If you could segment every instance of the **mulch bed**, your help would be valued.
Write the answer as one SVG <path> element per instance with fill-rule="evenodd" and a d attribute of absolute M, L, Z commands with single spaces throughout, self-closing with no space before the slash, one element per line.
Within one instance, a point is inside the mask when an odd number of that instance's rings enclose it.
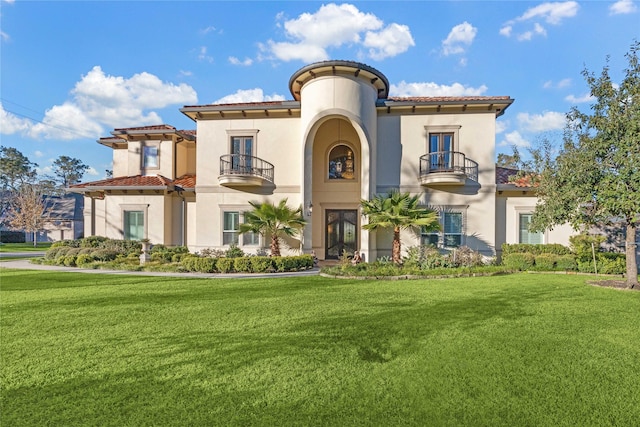
<path fill-rule="evenodd" d="M 587 283 L 593 286 L 606 287 L 624 290 L 636 291 L 640 291 L 640 285 L 635 285 L 632 289 L 628 289 L 625 280 L 599 280 L 597 281 L 587 281 Z"/>

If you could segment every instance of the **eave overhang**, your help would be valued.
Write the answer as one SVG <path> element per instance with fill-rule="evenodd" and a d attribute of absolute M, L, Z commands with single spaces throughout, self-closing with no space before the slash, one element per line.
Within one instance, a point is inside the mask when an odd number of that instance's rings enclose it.
<path fill-rule="evenodd" d="M 250 116 L 277 117 L 282 117 L 299 116 L 301 105 L 299 101 L 275 101 L 273 102 L 241 103 L 235 104 L 219 104 L 188 106 L 185 106 L 179 110 L 188 117 L 195 121 L 202 119 L 246 118 Z"/>
<path fill-rule="evenodd" d="M 385 112 L 389 114 L 394 113 L 400 113 L 407 114 L 419 112 L 445 113 L 449 112 L 454 113 L 459 113 L 472 112 L 476 113 L 484 111 L 492 112 L 498 117 L 502 115 L 505 111 L 515 100 L 506 96 L 504 97 L 427 97 L 405 98 L 391 98 L 377 101 L 376 106 L 379 113 Z"/>

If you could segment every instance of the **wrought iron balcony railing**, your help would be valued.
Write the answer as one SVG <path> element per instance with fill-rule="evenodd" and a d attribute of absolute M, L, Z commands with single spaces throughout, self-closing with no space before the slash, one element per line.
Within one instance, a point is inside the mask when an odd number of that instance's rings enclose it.
<path fill-rule="evenodd" d="M 466 157 L 464 153 L 451 151 L 443 151 L 441 152 L 435 152 L 426 154 L 420 157 L 420 176 L 423 181 L 434 174 L 446 174 L 444 173 L 463 175 L 467 178 L 477 182 L 478 178 L 478 163 Z"/>
<path fill-rule="evenodd" d="M 235 176 L 256 177 L 272 183 L 274 178 L 274 165 L 257 157 L 239 154 L 228 154 L 220 157 L 220 176 Z"/>

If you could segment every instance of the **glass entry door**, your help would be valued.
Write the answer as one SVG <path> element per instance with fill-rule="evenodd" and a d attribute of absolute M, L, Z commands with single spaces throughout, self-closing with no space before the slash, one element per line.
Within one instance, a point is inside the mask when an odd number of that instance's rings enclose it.
<path fill-rule="evenodd" d="M 358 235 L 357 231 L 358 215 L 357 210 L 326 210 L 325 215 L 325 222 L 326 226 L 325 233 L 326 250 L 325 259 L 337 259 L 346 251 L 349 256 L 352 256 L 357 249 Z"/>

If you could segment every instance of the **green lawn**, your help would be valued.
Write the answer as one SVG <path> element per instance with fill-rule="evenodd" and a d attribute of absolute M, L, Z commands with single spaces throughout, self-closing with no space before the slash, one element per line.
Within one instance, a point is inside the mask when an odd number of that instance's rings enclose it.
<path fill-rule="evenodd" d="M 4 270 L 0 270 L 1 381 L 2 425 L 199 426 L 219 425 L 312 426 L 442 426 L 632 426 L 639 421 L 640 293 L 587 286 L 584 277 L 561 275 L 521 275 L 445 280 L 393 281 L 342 280 L 311 277 L 259 280 L 185 279 L 112 275 Z"/>
<path fill-rule="evenodd" d="M 45 251 L 51 247 L 52 242 L 40 242 L 34 247 L 33 242 L 27 243 L 4 243 L 0 244 L 0 252 L 10 253 L 13 252 L 30 252 L 39 251 L 37 252 Z"/>

